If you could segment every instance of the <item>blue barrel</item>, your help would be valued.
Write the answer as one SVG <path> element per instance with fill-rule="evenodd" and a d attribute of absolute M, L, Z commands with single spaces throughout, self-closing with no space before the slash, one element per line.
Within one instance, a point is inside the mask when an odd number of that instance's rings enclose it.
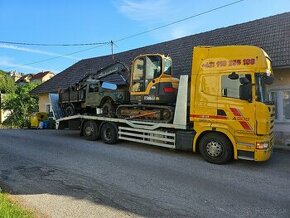
<path fill-rule="evenodd" d="M 48 129 L 49 127 L 49 122 L 50 121 L 46 120 L 44 122 L 43 120 L 44 126 L 43 127 L 44 129 Z"/>

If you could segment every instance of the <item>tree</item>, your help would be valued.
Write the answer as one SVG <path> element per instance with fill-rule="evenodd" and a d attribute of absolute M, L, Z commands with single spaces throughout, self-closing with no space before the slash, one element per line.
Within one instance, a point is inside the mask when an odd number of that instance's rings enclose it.
<path fill-rule="evenodd" d="M 8 75 L 7 74 L 7 73 L 1 70 L 0 71 L 0 89 L 1 93 L 10 93 L 14 92 L 16 87 L 15 84 L 14 80 Z"/>
<path fill-rule="evenodd" d="M 4 124 L 9 125 L 17 126 L 22 128 L 29 125 L 29 117 L 33 112 L 37 112 L 38 108 L 38 101 L 37 97 L 30 95 L 30 91 L 35 88 L 38 84 L 29 83 L 23 86 L 17 86 L 14 92 L 5 95 L 3 102 L 2 107 L 5 110 L 9 110 L 10 114 L 8 118 L 4 122 Z"/>

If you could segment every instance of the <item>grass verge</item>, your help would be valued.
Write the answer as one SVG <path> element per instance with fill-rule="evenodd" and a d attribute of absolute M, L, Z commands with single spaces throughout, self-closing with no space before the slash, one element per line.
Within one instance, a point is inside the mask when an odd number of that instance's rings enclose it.
<path fill-rule="evenodd" d="M 0 217 L 7 218 L 33 218 L 33 214 L 23 209 L 19 206 L 11 201 L 5 193 L 0 193 Z"/>

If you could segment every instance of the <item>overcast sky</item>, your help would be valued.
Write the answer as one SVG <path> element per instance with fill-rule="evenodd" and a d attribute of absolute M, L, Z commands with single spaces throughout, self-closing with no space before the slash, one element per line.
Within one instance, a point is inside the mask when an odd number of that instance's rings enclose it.
<path fill-rule="evenodd" d="M 118 42 L 119 39 L 153 29 L 157 27 L 219 7 L 238 0 L 115 0 L 8 0 L 0 0 L 0 41 L 10 41 L 14 42 L 63 44 L 86 43 L 116 41 L 115 52 L 120 52 L 185 36 L 249 21 L 281 13 L 290 11 L 290 0 L 245 0 L 227 7 L 154 31 Z M 82 59 L 111 54 L 111 49 L 109 45 L 98 46 L 58 47 L 30 46 L 7 44 L 0 43 L 0 69 L 8 71 L 13 70 L 26 73 L 35 73 L 45 70 L 50 70 L 56 73 L 60 72 L 78 61 Z"/>

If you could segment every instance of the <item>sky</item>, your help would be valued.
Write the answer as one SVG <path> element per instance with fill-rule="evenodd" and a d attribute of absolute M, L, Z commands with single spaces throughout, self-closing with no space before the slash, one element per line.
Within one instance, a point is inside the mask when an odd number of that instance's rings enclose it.
<path fill-rule="evenodd" d="M 77 44 L 114 42 L 114 52 L 117 53 L 190 35 L 278 14 L 290 11 L 290 0 L 245 0 L 217 10 L 153 31 L 148 31 L 168 24 L 238 1 L 235 0 L 134 0 L 24 0 L 0 0 L 0 41 L 36 44 Z M 110 44 L 106 44 L 86 46 L 34 46 L 0 43 L 0 70 L 15 71 L 25 73 L 36 73 L 49 70 L 55 73 L 59 73 L 82 59 L 112 54 Z M 148 32 L 134 37 L 128 38 L 126 37 L 141 33 Z"/>

